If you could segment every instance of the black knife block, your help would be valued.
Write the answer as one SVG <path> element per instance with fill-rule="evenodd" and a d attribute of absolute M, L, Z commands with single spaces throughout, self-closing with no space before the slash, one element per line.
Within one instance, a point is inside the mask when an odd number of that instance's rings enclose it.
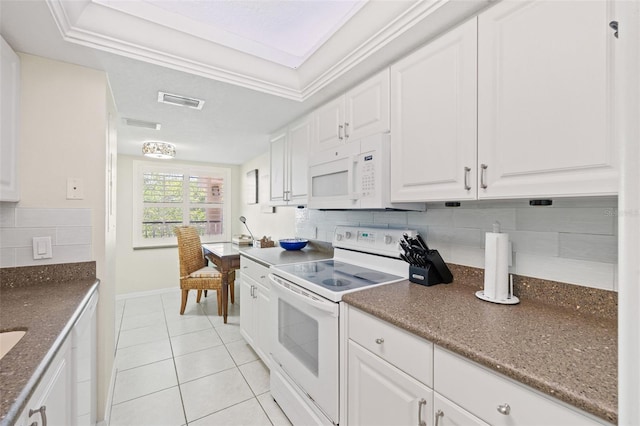
<path fill-rule="evenodd" d="M 453 281 L 453 277 L 449 269 L 439 254 L 437 250 L 429 250 L 426 257 L 426 267 L 422 267 L 411 265 L 409 267 L 409 281 L 418 284 L 428 286 L 444 283 L 450 283 Z"/>

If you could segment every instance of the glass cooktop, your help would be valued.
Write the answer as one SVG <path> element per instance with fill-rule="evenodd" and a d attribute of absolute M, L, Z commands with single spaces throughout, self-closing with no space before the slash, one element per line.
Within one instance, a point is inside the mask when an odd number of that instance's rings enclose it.
<path fill-rule="evenodd" d="M 334 292 L 347 292 L 358 288 L 398 281 L 403 279 L 402 277 L 351 264 L 331 259 L 327 260 L 277 266 L 274 269 L 281 271 L 295 278 L 299 284 L 302 280 L 315 285 Z M 312 290 L 307 285 L 303 286 Z"/>

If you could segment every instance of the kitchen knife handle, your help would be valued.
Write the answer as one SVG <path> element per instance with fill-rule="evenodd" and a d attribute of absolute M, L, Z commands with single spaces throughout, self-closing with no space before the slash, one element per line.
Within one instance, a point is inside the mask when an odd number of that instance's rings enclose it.
<path fill-rule="evenodd" d="M 480 185 L 482 189 L 486 189 L 488 186 L 485 182 L 486 169 L 489 167 L 485 164 L 481 164 L 481 173 L 480 178 L 481 176 L 481 181 Z"/>
<path fill-rule="evenodd" d="M 471 190 L 471 186 L 469 185 L 469 181 L 468 181 L 470 174 L 471 169 L 470 168 L 465 166 L 464 169 L 464 189 L 467 190 Z"/>

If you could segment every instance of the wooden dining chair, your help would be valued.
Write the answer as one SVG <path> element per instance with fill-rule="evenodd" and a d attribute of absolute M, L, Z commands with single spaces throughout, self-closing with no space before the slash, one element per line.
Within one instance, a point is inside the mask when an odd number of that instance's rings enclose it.
<path fill-rule="evenodd" d="M 197 229 L 190 226 L 174 227 L 174 232 L 178 240 L 178 249 L 180 269 L 180 286 L 182 294 L 180 313 L 183 316 L 186 305 L 189 290 L 197 290 L 197 302 L 199 304 L 203 290 L 216 290 L 218 311 L 218 315 L 222 315 L 222 274 L 216 269 L 207 265 L 207 262 L 203 255 L 201 241 Z"/>

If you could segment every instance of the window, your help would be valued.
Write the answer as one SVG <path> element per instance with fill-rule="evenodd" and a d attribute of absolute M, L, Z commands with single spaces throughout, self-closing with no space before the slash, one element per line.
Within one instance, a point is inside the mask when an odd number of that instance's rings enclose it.
<path fill-rule="evenodd" d="M 134 247 L 147 247 L 176 245 L 176 239 L 173 232 L 174 227 L 188 225 L 196 227 L 199 231 L 202 242 L 230 241 L 230 225 L 225 225 L 225 220 L 230 220 L 231 171 L 225 168 L 210 168 L 171 164 L 172 165 L 162 165 L 134 160 L 134 208 L 133 241 Z"/>

